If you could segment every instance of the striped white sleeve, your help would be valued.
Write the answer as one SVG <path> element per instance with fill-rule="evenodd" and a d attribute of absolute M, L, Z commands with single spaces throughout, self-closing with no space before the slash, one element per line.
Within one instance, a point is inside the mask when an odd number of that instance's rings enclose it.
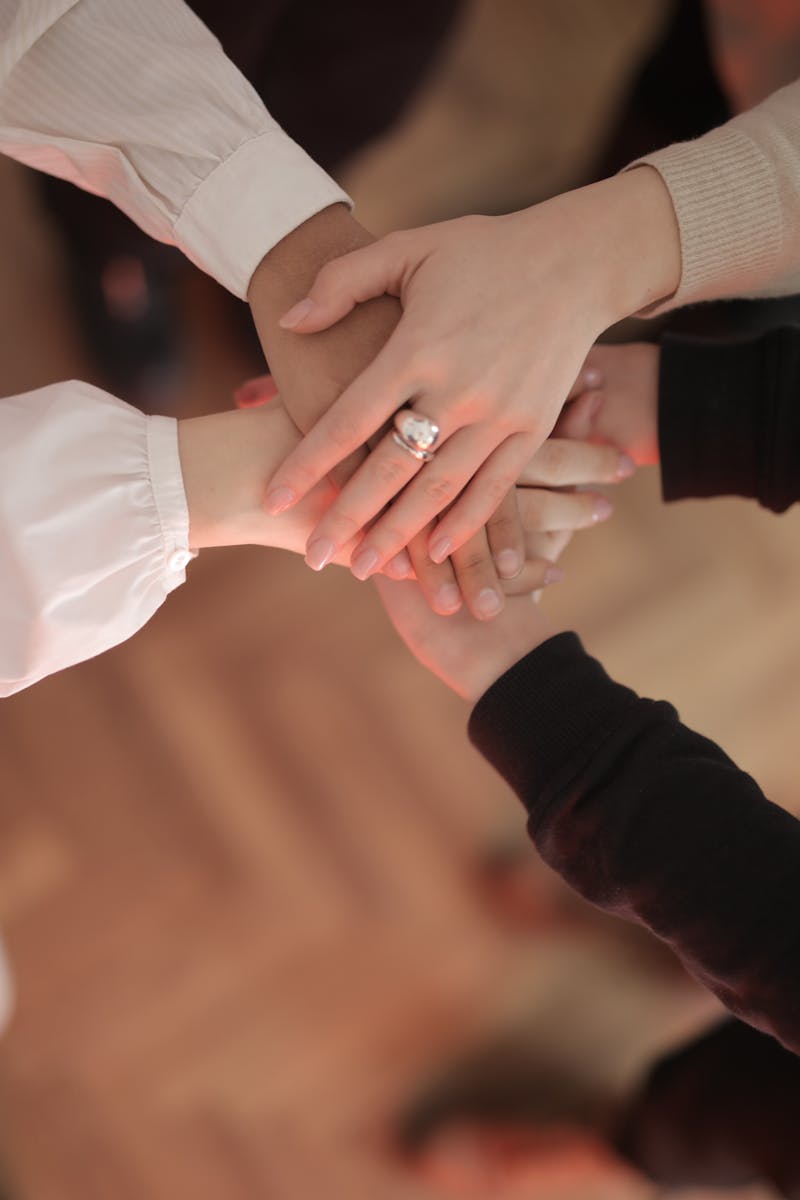
<path fill-rule="evenodd" d="M 265 253 L 290 231 L 330 204 L 349 201 L 345 193 L 283 132 L 266 110 L 255 91 L 227 58 L 217 40 L 181 0 L 0 0 L 0 152 L 111 200 L 155 239 L 177 245 L 190 259 L 243 299 L 253 272 Z"/>

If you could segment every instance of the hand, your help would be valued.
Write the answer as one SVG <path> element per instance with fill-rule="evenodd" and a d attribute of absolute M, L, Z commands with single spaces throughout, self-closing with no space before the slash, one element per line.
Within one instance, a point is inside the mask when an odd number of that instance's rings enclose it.
<path fill-rule="evenodd" d="M 593 526 L 611 516 L 612 506 L 605 496 L 592 492 L 565 492 L 557 489 L 616 483 L 632 474 L 634 462 L 612 449 L 549 438 L 523 470 L 516 488 L 498 509 L 487 526 L 454 553 L 451 564 L 432 564 L 422 544 L 413 561 L 404 551 L 388 562 L 383 571 L 393 579 L 416 578 L 433 610 L 443 616 L 459 611 L 463 600 L 475 618 L 488 621 L 502 611 L 505 595 L 528 594 L 559 580 L 564 573 L 553 565 L 572 531 Z M 270 375 L 245 381 L 234 395 L 237 406 L 250 409 L 274 400 L 278 391 Z M 506 518 L 513 518 L 512 530 L 502 528 Z M 515 536 L 517 527 L 522 532 L 518 543 Z"/>
<path fill-rule="evenodd" d="M 318 270 L 335 257 L 375 240 L 338 204 L 314 216 L 279 242 L 267 255 L 253 276 L 248 295 L 259 335 L 290 416 L 299 429 L 306 432 L 380 350 L 399 319 L 401 308 L 395 299 L 385 296 L 370 300 L 333 327 L 311 339 L 298 340 L 279 327 L 278 316 L 311 285 Z M 462 600 L 488 618 L 497 611 L 488 600 L 492 596 L 502 596 L 501 582 L 510 551 L 522 561 L 524 536 L 512 495 L 490 523 L 457 558 L 435 564 L 429 559 L 427 538 L 413 538 L 392 569 L 404 575 L 409 556 L 420 578 L 426 578 L 428 593 L 446 599 L 450 612 L 461 606 Z M 328 548 L 323 538 L 306 558 L 310 566 L 320 570 L 330 561 L 340 561 L 341 548 L 359 531 L 355 530 L 342 543 Z M 347 481 L 367 452 L 360 443 L 344 461 L 331 464 L 331 475 L 339 487 Z M 270 511 L 278 513 L 282 506 L 277 504 Z"/>
<path fill-rule="evenodd" d="M 435 459 L 423 467 L 386 435 L 355 474 L 309 540 L 308 553 L 329 555 L 390 505 L 365 536 L 351 565 L 360 579 L 375 573 L 448 505 L 452 507 L 429 534 L 431 559 L 440 563 L 485 523 L 554 424 L 580 366 L 597 334 L 614 320 L 669 294 L 677 285 L 680 268 L 678 233 L 669 195 L 656 172 L 645 167 L 503 218 L 468 218 L 391 236 L 324 267 L 308 297 L 283 317 L 283 326 L 301 334 L 326 329 L 368 298 L 388 292 L 401 298 L 405 315 L 383 350 L 326 414 L 272 478 L 266 504 L 275 512 L 288 508 L 339 461 L 372 436 L 397 409 L 412 403 L 441 427 Z"/>
<path fill-rule="evenodd" d="M 439 616 L 431 611 L 418 585 L 413 582 L 398 582 L 379 577 L 374 581 L 393 625 L 414 656 L 457 694 L 470 701 L 477 701 L 491 685 L 515 663 L 553 634 L 532 597 L 526 595 L 509 598 L 501 615 L 489 624 L 476 620 L 466 610 L 447 618 Z"/>
<path fill-rule="evenodd" d="M 660 347 L 646 343 L 631 343 L 624 345 L 598 345 L 591 349 L 570 393 L 569 401 L 556 427 L 558 436 L 599 443 L 610 443 L 622 450 L 638 465 L 658 464 L 659 458 L 658 431 L 658 380 Z"/>

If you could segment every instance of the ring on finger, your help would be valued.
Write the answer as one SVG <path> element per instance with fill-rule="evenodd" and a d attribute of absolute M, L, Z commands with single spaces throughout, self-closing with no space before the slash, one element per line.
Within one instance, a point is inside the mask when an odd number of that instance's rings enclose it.
<path fill-rule="evenodd" d="M 394 426 L 393 437 L 396 443 L 418 460 L 429 462 L 433 457 L 433 450 L 439 437 L 440 431 L 438 426 L 433 420 L 410 408 L 403 408 L 394 414 L 393 422 Z"/>

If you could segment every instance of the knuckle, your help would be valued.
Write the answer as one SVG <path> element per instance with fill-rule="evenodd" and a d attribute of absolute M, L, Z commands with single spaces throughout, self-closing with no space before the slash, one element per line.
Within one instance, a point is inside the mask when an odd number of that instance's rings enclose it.
<path fill-rule="evenodd" d="M 570 457 L 568 445 L 565 441 L 557 439 L 549 439 L 542 444 L 539 452 L 541 457 L 540 462 L 541 468 L 545 470 L 548 476 L 554 478 L 560 478 L 566 471 Z"/>
<path fill-rule="evenodd" d="M 433 476 L 427 478 L 423 477 L 423 492 L 428 499 L 440 506 L 449 502 L 455 494 L 456 486 L 453 480 L 442 476 Z"/>
<path fill-rule="evenodd" d="M 327 435 L 328 441 L 336 448 L 344 451 L 348 451 L 360 442 L 352 418 L 345 413 L 335 413 L 330 413 Z"/>
<path fill-rule="evenodd" d="M 491 568 L 488 554 L 485 550 L 475 549 L 466 549 L 459 553 L 457 561 L 458 574 L 472 576 L 483 573 Z"/>
<path fill-rule="evenodd" d="M 374 470 L 377 481 L 381 484 L 395 487 L 405 482 L 408 474 L 405 464 L 393 458 L 385 457 L 379 457 L 374 465 Z"/>
<path fill-rule="evenodd" d="M 494 475 L 487 481 L 486 488 L 486 492 L 489 498 L 494 502 L 499 502 L 503 500 L 509 492 L 515 485 L 515 478 L 507 473 L 498 475 Z"/>

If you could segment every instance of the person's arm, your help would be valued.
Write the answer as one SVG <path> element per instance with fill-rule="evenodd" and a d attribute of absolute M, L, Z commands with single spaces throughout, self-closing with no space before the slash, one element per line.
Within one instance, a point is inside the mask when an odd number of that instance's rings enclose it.
<path fill-rule="evenodd" d="M 309 529 L 330 501 L 334 486 L 325 481 L 285 518 L 270 517 L 263 508 L 263 478 L 301 437 L 281 403 L 181 421 L 145 414 L 87 383 L 71 382 L 0 400 L 0 695 L 9 695 L 56 671 L 93 656 L 132 636 L 185 578 L 185 568 L 197 551 L 218 545 L 251 544 L 301 551 Z M 503 586 L 511 593 L 547 585 L 551 547 L 569 537 L 569 531 L 596 523 L 596 495 L 545 490 L 596 480 L 614 482 L 619 476 L 620 453 L 607 447 L 568 443 L 557 454 L 542 453 L 526 468 L 518 498 L 529 554 L 521 573 Z M 531 542 L 533 531 L 541 533 L 541 552 Z"/>
<path fill-rule="evenodd" d="M 542 857 L 588 900 L 611 913 L 646 926 L 669 945 L 688 969 L 742 1019 L 771 1033 L 794 1051 L 800 1050 L 800 1007 L 797 1000 L 800 971 L 800 822 L 762 796 L 756 784 L 711 742 L 683 726 L 670 704 L 643 699 L 610 679 L 572 633 L 555 635 L 537 607 L 524 599 L 510 600 L 498 621 L 487 627 L 462 614 L 444 621 L 429 612 L 413 584 L 380 580 L 375 581 L 395 627 L 417 658 L 460 695 L 476 703 L 468 728 L 473 742 L 519 795 L 529 814 L 528 829 Z"/>
<path fill-rule="evenodd" d="M 742 1019 L 771 1034 L 797 1053 L 800 1049 L 800 822 L 765 798 L 755 782 L 710 741 L 682 725 L 671 705 L 644 699 L 610 679 L 597 661 L 588 656 L 573 633 L 547 640 L 500 678 L 479 701 L 469 723 L 472 740 L 519 794 L 529 814 L 528 830 L 542 857 L 588 900 L 609 912 L 648 927 L 674 950 L 686 967 Z"/>
<path fill-rule="evenodd" d="M 329 327 L 365 299 L 388 292 L 402 299 L 404 317 L 379 358 L 336 403 L 272 480 L 272 490 L 297 495 L 354 446 L 365 441 L 400 404 L 411 403 L 440 426 L 441 435 L 435 463 L 416 473 L 387 440 L 358 472 L 363 482 L 372 469 L 370 488 L 351 482 L 314 535 L 337 538 L 357 520 L 364 527 L 389 506 L 368 532 L 361 552 L 378 571 L 397 544 L 450 505 L 430 539 L 433 558 L 460 544 L 492 510 L 502 482 L 552 429 L 588 343 L 613 322 L 637 312 L 655 312 L 697 300 L 800 290 L 800 228 L 796 200 L 800 174 L 800 80 L 702 138 L 650 155 L 619 175 L 507 217 L 466 219 L 393 235 L 325 267 L 308 295 L 284 316 L 284 323 L 299 334 Z"/>

